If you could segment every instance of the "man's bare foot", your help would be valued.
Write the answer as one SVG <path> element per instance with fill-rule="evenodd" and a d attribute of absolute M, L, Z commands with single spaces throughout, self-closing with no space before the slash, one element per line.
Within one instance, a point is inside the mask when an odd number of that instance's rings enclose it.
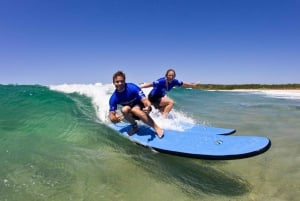
<path fill-rule="evenodd" d="M 156 132 L 159 138 L 162 139 L 164 136 L 164 132 L 160 127 L 156 126 L 155 129 Z"/>

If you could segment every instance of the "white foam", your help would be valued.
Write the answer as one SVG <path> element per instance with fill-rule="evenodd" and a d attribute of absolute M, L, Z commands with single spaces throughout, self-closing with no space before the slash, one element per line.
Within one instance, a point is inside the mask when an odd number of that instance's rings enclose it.
<path fill-rule="evenodd" d="M 106 123 L 110 122 L 108 118 L 109 110 L 109 99 L 115 88 L 112 84 L 107 84 L 98 83 L 94 84 L 73 84 L 53 85 L 49 86 L 50 89 L 66 93 L 77 93 L 91 98 L 93 104 L 95 108 L 97 116 L 102 122 Z M 183 131 L 185 128 L 190 127 L 194 124 L 194 120 L 183 113 L 173 109 L 167 118 L 161 116 L 157 110 L 153 108 L 153 112 L 150 114 L 157 124 L 164 129 L 167 129 Z M 146 95 L 150 92 L 151 88 L 142 89 Z"/>
<path fill-rule="evenodd" d="M 291 99 L 295 99 L 300 100 L 300 90 L 265 90 L 260 93 L 262 93 L 266 95 L 267 96 L 273 97 L 276 98 Z"/>
<path fill-rule="evenodd" d="M 294 90 L 290 89 L 286 90 L 277 90 L 273 89 L 263 90 L 255 90 L 249 89 L 251 90 L 243 89 L 241 90 L 232 90 L 230 91 L 237 92 L 247 92 L 257 94 L 262 94 L 266 96 L 274 98 L 291 99 L 300 100 L 300 90 Z"/>

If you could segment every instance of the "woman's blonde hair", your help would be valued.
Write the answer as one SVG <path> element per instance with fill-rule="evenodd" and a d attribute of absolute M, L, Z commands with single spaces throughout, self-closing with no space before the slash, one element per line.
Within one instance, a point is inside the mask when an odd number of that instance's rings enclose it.
<path fill-rule="evenodd" d="M 166 78 L 169 72 L 173 72 L 174 73 L 174 77 L 176 77 L 176 73 L 174 69 L 168 69 L 165 74 Z"/>

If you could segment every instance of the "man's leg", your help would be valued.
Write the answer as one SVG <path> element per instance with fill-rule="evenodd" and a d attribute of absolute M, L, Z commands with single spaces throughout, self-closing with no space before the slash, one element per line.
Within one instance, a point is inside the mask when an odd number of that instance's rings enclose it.
<path fill-rule="evenodd" d="M 133 116 L 132 111 L 131 113 L 132 108 L 129 106 L 123 106 L 121 110 L 123 114 L 125 119 L 132 125 L 132 129 L 128 131 L 128 135 L 132 135 L 138 131 L 138 128 L 137 123 L 134 117 Z"/>
<path fill-rule="evenodd" d="M 140 106 L 137 105 L 132 108 L 131 107 L 131 112 L 146 124 L 154 128 L 159 138 L 162 138 L 163 136 L 163 131 L 154 121 L 149 115 L 150 114 L 148 114 L 141 110 Z"/>

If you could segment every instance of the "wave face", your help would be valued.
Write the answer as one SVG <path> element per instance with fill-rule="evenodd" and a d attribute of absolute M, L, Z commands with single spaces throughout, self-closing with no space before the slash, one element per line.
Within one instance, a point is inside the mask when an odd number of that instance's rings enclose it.
<path fill-rule="evenodd" d="M 131 200 L 205 200 L 297 200 L 300 195 L 298 189 L 299 185 L 300 145 L 299 135 L 300 125 L 300 103 L 296 96 L 288 95 L 280 96 L 254 92 L 233 92 L 207 91 L 177 88 L 168 94 L 176 103 L 168 119 L 164 119 L 154 110 L 150 115 L 164 128 L 182 130 L 194 123 L 200 123 L 214 126 L 238 129 L 236 135 L 257 135 L 271 138 L 273 145 L 269 151 L 256 157 L 234 161 L 210 161 L 186 158 L 154 153 L 123 138 L 108 127 L 108 100 L 114 89 L 112 84 L 76 84 L 47 86 L 31 85 L 0 85 L 0 200 Z M 288 170 L 283 178 L 281 170 Z M 149 88 L 144 92 L 148 94 Z"/>

